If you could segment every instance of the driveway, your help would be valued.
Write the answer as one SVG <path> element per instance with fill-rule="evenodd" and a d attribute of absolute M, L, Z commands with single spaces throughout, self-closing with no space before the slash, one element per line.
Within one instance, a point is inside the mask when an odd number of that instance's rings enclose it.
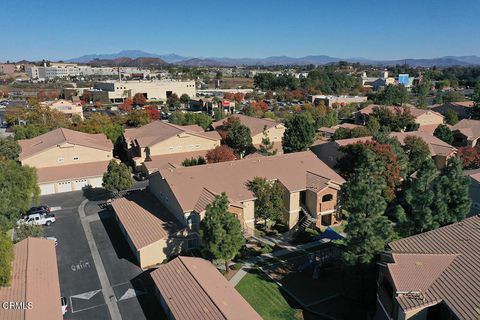
<path fill-rule="evenodd" d="M 133 255 L 125 239 L 121 233 L 111 211 L 101 209 L 99 205 L 105 200 L 95 200 L 102 197 L 93 197 L 89 194 L 90 201 L 84 196 L 83 192 L 70 192 L 61 194 L 51 195 L 42 197 L 41 203 L 54 207 L 57 220 L 52 226 L 45 228 L 45 236 L 53 236 L 58 239 L 57 254 L 61 294 L 67 298 L 69 305 L 69 309 L 64 319 L 84 319 L 89 320 L 102 319 L 163 319 L 163 312 L 154 295 L 154 288 L 148 272 L 144 272 L 137 266 Z M 84 209 L 83 219 L 79 213 L 79 206 Z"/>

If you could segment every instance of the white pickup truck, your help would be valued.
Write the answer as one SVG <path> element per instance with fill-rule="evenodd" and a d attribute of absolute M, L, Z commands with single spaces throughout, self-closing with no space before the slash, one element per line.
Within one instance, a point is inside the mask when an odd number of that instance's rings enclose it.
<path fill-rule="evenodd" d="M 19 224 L 23 224 L 21 223 L 29 224 L 34 225 L 32 224 L 39 225 L 44 225 L 49 226 L 56 221 L 56 219 L 54 215 L 49 213 L 50 214 L 32 214 L 23 219 L 21 219 L 16 223 Z"/>

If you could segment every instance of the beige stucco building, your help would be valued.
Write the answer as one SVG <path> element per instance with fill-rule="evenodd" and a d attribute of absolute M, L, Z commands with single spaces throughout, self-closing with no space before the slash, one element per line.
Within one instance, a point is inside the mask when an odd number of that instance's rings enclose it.
<path fill-rule="evenodd" d="M 69 117 L 76 115 L 83 119 L 83 109 L 81 104 L 80 101 L 67 100 L 63 99 L 61 99 L 54 101 L 50 101 L 43 103 L 43 105 L 51 109 L 56 110 L 67 115 Z"/>
<path fill-rule="evenodd" d="M 285 130 L 284 124 L 276 122 L 275 120 L 267 118 L 257 118 L 244 115 L 240 114 L 230 116 L 239 119 L 241 123 L 250 129 L 252 139 L 252 143 L 256 148 L 261 144 L 264 137 L 264 129 L 270 141 L 274 143 L 274 148 L 277 149 L 277 153 L 282 153 L 283 151 L 281 145 L 282 140 Z M 214 130 L 220 131 L 223 129 L 222 127 L 227 119 L 223 119 L 215 122 L 211 125 Z"/>
<path fill-rule="evenodd" d="M 18 141 L 21 148 L 19 159 L 22 165 L 27 165 L 36 168 L 41 195 L 79 190 L 87 186 L 97 187 L 101 187 L 103 174 L 106 170 L 109 162 L 113 157 L 112 153 L 113 147 L 111 141 L 107 139 L 105 135 L 101 134 L 88 134 L 63 128 L 60 128 L 39 136 L 32 139 Z"/>
<path fill-rule="evenodd" d="M 136 168 L 149 173 L 153 170 L 162 168 L 170 164 L 178 164 L 188 158 L 204 155 L 210 150 L 220 145 L 220 137 L 216 131 L 206 132 L 200 127 L 196 125 L 186 126 L 179 126 L 161 121 L 155 121 L 142 127 L 133 129 L 127 129 L 124 134 L 127 151 Z"/>
<path fill-rule="evenodd" d="M 308 214 L 317 221 L 317 225 L 324 224 L 330 225 L 335 222 L 335 212 L 337 201 L 337 194 L 344 180 L 312 153 L 308 151 L 296 153 L 204 165 L 192 167 L 167 168 L 155 173 L 150 176 L 150 189 L 166 208 L 193 230 L 197 229 L 201 220 L 204 216 L 206 207 L 215 197 L 223 192 L 227 193 L 230 203 L 230 212 L 234 213 L 240 221 L 245 233 L 253 233 L 255 221 L 255 195 L 247 188 L 247 183 L 257 177 L 263 177 L 270 181 L 278 181 L 284 190 L 284 221 L 292 229 L 302 217 Z M 189 192 L 184 192 L 186 186 Z"/>
<path fill-rule="evenodd" d="M 127 98 L 133 98 L 138 93 L 143 94 L 147 100 L 157 100 L 166 101 L 170 95 L 175 94 L 179 97 L 184 94 L 186 94 L 190 97 L 196 97 L 196 86 L 195 81 L 184 81 L 162 80 L 143 81 L 140 80 L 136 81 L 118 81 L 98 82 L 94 84 L 94 89 L 108 92 L 108 99 L 113 103 L 121 103 Z"/>

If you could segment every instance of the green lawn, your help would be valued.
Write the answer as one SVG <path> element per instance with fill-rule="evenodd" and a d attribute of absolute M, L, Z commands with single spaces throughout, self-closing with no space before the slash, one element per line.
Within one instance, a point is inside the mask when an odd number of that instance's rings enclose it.
<path fill-rule="evenodd" d="M 237 290 L 262 317 L 264 320 L 288 320 L 295 319 L 296 310 L 289 305 L 283 296 L 278 286 L 259 271 L 256 272 L 252 271 L 252 273 L 248 273 L 238 284 L 236 287 Z"/>

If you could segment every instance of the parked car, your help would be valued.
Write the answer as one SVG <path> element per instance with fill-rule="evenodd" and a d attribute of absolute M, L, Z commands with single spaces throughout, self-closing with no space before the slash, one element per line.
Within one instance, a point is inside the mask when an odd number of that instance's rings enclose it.
<path fill-rule="evenodd" d="M 46 205 L 43 205 L 39 206 L 32 207 L 27 211 L 26 215 L 28 216 L 34 214 L 39 214 L 48 213 L 50 212 L 50 208 Z"/>
<path fill-rule="evenodd" d="M 49 226 L 56 221 L 55 215 L 53 214 L 48 213 L 40 214 L 36 213 L 38 214 L 32 214 L 26 217 L 26 218 L 21 219 L 16 223 L 19 224 L 25 223 L 27 224 L 44 225 Z"/>
<path fill-rule="evenodd" d="M 68 303 L 66 297 L 61 297 L 61 303 L 62 315 L 64 315 L 68 310 Z"/>

